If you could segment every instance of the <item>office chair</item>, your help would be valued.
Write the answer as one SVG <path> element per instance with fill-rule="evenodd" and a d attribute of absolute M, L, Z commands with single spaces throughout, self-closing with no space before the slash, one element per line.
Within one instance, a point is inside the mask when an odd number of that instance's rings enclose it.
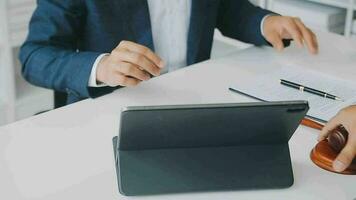
<path fill-rule="evenodd" d="M 54 94 L 54 108 L 56 109 L 62 107 L 66 105 L 67 97 L 67 93 L 55 91 Z"/>

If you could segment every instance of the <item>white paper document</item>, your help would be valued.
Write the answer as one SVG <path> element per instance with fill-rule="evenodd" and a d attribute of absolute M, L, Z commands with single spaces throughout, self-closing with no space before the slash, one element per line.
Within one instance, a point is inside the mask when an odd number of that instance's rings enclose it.
<path fill-rule="evenodd" d="M 293 67 L 285 67 L 278 71 L 273 73 L 262 75 L 252 80 L 236 85 L 231 86 L 233 89 L 260 99 L 267 101 L 278 101 L 301 100 L 307 100 L 309 103 L 310 109 L 307 115 L 313 118 L 323 121 L 328 121 L 341 109 L 349 105 L 356 104 L 356 83 L 344 80 L 314 71 L 310 70 L 300 69 Z M 339 101 L 322 97 L 314 94 L 300 91 L 299 90 L 282 85 L 278 80 L 283 79 L 290 81 L 309 87 L 329 93 L 336 96 L 341 97 L 344 101 Z"/>

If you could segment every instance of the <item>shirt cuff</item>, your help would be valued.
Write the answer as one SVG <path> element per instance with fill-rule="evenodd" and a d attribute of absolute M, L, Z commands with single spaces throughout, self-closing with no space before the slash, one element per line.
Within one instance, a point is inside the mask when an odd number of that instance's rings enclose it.
<path fill-rule="evenodd" d="M 98 56 L 95 61 L 92 67 L 91 73 L 89 78 L 88 85 L 90 87 L 103 87 L 107 86 L 106 84 L 102 83 L 98 84 L 97 79 L 96 81 L 96 77 L 97 69 L 98 65 L 103 57 L 107 55 L 110 55 L 108 54 L 102 54 Z"/>
<path fill-rule="evenodd" d="M 273 16 L 273 14 L 267 14 L 266 17 L 265 15 L 261 21 L 260 26 L 260 30 L 263 37 L 265 38 L 264 29 L 264 23 L 267 18 L 271 16 Z"/>

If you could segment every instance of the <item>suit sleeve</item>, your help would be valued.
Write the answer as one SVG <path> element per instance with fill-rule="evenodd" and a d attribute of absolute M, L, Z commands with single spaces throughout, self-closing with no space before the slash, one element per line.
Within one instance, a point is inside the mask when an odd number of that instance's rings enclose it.
<path fill-rule="evenodd" d="M 29 33 L 27 38 L 20 50 L 20 60 L 22 64 L 22 73 L 26 80 L 35 85 L 73 94 L 81 98 L 100 96 L 100 93 L 109 93 L 108 88 L 101 90 L 88 87 L 88 82 L 92 67 L 96 59 L 101 53 L 99 52 L 85 52 L 79 51 L 78 44 L 81 38 L 85 21 L 85 5 L 79 0 L 38 0 L 38 5 L 31 19 L 29 27 Z"/>
<path fill-rule="evenodd" d="M 223 35 L 248 43 L 256 45 L 269 45 L 265 39 L 262 35 L 260 28 L 260 24 L 262 20 L 265 16 L 269 14 L 274 14 L 270 11 L 266 10 L 259 7 L 255 6 L 247 0 L 221 0 L 218 13 L 217 28 L 221 31 Z"/>

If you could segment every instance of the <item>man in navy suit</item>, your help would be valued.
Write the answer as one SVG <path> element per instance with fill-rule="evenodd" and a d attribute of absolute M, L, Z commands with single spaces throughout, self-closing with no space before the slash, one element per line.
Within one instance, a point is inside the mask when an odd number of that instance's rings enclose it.
<path fill-rule="evenodd" d="M 38 5 L 30 22 L 28 38 L 21 48 L 20 57 L 23 67 L 23 75 L 30 82 L 36 85 L 49 88 L 68 94 L 67 102 L 72 103 L 88 97 L 96 97 L 110 92 L 124 86 L 134 86 L 155 76 L 199 62 L 210 58 L 213 37 L 215 28 L 219 29 L 223 35 L 245 42 L 257 45 L 271 45 L 278 50 L 282 50 L 284 46 L 283 39 L 292 39 L 301 47 L 305 44 L 311 53 L 316 53 L 318 48 L 315 35 L 297 18 L 280 16 L 271 12 L 252 5 L 248 0 L 38 0 Z"/>

